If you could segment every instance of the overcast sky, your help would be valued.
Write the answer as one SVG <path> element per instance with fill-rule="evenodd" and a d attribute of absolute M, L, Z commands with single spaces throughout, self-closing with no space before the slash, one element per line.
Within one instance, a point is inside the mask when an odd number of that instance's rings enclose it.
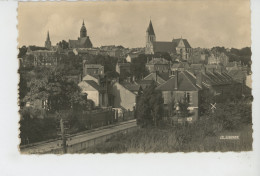
<path fill-rule="evenodd" d="M 53 45 L 62 40 L 77 39 L 84 18 L 88 34 L 94 46 L 109 45 L 122 45 L 126 47 L 145 47 L 145 33 L 151 17 L 156 36 L 157 41 L 170 41 L 174 38 L 187 38 L 192 47 L 204 47 L 209 48 L 215 46 L 220 46 L 240 48 L 251 45 L 250 28 L 250 4 L 249 0 L 188 0 L 183 1 L 178 0 L 174 1 L 166 1 L 154 2 L 145 1 L 139 2 L 135 1 L 100 2 L 19 2 L 18 13 L 19 46 L 26 45 L 34 45 L 43 46 L 46 39 L 46 35 L 48 30 L 50 31 L 50 37 Z"/>

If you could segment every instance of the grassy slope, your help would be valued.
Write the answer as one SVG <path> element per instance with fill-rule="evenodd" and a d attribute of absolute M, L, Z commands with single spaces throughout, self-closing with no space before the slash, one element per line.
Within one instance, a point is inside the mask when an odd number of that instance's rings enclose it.
<path fill-rule="evenodd" d="M 246 125 L 242 126 L 240 130 L 232 131 L 232 134 L 238 134 L 240 139 L 238 140 L 220 140 L 219 136 L 223 134 L 229 134 L 229 131 L 224 131 L 218 132 L 214 134 L 210 132 L 199 124 L 200 126 L 195 124 L 188 126 L 167 127 L 163 129 L 154 128 L 144 129 L 139 129 L 133 133 L 125 134 L 121 134 L 117 136 L 112 138 L 104 143 L 99 144 L 94 147 L 89 148 L 81 152 L 86 153 L 118 153 L 129 152 L 133 153 L 144 152 L 185 152 L 200 151 L 198 152 L 221 151 L 223 152 L 228 151 L 248 151 L 252 150 L 252 125 Z"/>

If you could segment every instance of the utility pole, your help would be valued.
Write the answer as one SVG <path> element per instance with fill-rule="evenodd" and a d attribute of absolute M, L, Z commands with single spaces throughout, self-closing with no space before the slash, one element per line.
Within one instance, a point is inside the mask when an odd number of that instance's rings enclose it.
<path fill-rule="evenodd" d="M 62 117 L 60 120 L 60 125 L 61 133 L 62 141 L 63 153 L 67 153 L 66 139 L 64 125 Z"/>

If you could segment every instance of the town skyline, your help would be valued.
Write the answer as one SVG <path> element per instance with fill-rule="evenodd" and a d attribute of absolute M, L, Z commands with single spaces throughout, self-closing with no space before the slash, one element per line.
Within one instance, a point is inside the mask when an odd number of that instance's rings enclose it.
<path fill-rule="evenodd" d="M 24 45 L 32 45 L 43 46 L 46 39 L 47 33 L 49 30 L 51 40 L 54 45 L 62 40 L 74 39 L 79 37 L 79 31 L 84 19 L 87 30 L 87 35 L 89 35 L 94 47 L 99 47 L 103 45 L 120 45 L 131 48 L 140 47 L 145 47 L 145 32 L 151 18 L 153 23 L 157 41 L 170 41 L 174 38 L 184 38 L 189 40 L 192 47 L 210 48 L 216 46 L 223 46 L 229 48 L 243 48 L 251 45 L 250 28 L 250 10 L 246 11 L 243 6 L 249 6 L 250 2 L 246 0 L 242 0 L 241 4 L 234 1 L 228 1 L 223 7 L 223 3 L 214 1 L 187 1 L 183 2 L 175 1 L 162 3 L 158 2 L 147 3 L 143 2 L 118 2 L 114 3 L 98 2 L 89 2 L 73 4 L 68 2 L 58 6 L 53 5 L 53 2 L 35 3 L 20 3 L 18 10 L 18 18 L 19 22 L 18 26 L 19 34 L 18 41 L 20 47 Z M 194 7 L 187 12 L 182 13 L 183 10 L 188 9 L 188 7 Z M 130 4 L 131 12 L 128 9 Z M 143 18 L 138 18 L 138 16 L 143 16 Z M 26 21 L 30 18 L 30 23 Z M 161 8 L 153 8 L 158 6 Z M 144 13 L 143 8 L 146 7 Z"/>

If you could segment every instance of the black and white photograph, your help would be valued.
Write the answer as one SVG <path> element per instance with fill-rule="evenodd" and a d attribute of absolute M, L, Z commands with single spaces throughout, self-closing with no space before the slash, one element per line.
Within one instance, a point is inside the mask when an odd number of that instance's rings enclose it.
<path fill-rule="evenodd" d="M 18 95 L 19 117 L 19 152 L 26 155 L 35 154 L 82 154 L 99 153 L 103 154 L 114 153 L 131 153 L 222 152 L 240 152 L 253 150 L 252 105 L 253 100 L 252 89 L 251 13 L 249 0 L 214 1 L 210 0 L 187 0 L 185 1 L 159 1 L 63 2 L 19 2 L 17 11 L 18 49 L 19 74 Z"/>

